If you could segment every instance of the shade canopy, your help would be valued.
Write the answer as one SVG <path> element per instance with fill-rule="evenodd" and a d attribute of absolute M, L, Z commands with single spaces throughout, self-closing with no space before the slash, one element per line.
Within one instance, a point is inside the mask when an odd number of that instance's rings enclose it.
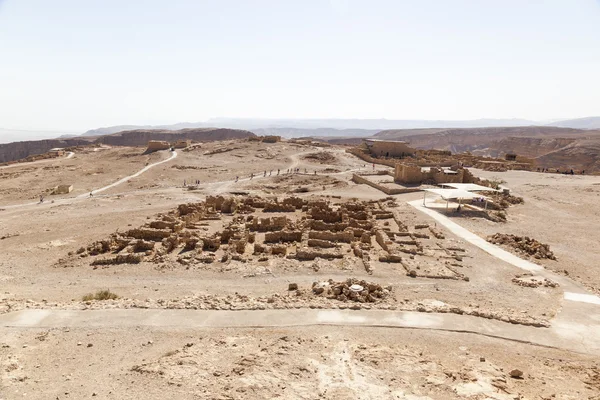
<path fill-rule="evenodd" d="M 467 199 L 480 198 L 484 197 L 484 196 L 461 189 L 446 189 L 428 188 L 423 190 L 425 191 L 436 194 L 441 196 L 444 200 L 455 199 Z"/>
<path fill-rule="evenodd" d="M 441 185 L 443 186 L 447 186 L 452 188 L 466 191 L 470 192 L 479 191 L 498 191 L 498 190 L 488 187 L 476 184 L 470 183 L 445 183 Z"/>

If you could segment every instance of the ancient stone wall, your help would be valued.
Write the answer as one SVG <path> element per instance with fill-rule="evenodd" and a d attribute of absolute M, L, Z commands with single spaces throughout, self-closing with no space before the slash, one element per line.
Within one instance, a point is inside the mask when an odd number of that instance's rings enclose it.
<path fill-rule="evenodd" d="M 272 217 L 268 218 L 259 218 L 254 215 L 250 221 L 246 222 L 246 226 L 250 231 L 259 232 L 268 232 L 279 231 L 283 230 L 286 226 L 291 225 L 291 221 L 287 217 L 283 216 Z"/>
<path fill-rule="evenodd" d="M 167 150 L 171 148 L 170 143 L 166 141 L 152 140 L 148 142 L 148 147 L 147 145 L 146 153 L 148 153 L 161 150 Z"/>
<path fill-rule="evenodd" d="M 387 187 L 383 185 L 380 185 L 361 176 L 353 173 L 352 181 L 358 184 L 365 184 L 375 188 L 379 190 L 388 195 L 392 195 L 406 193 L 414 192 L 420 190 L 413 188 L 393 188 Z"/>
<path fill-rule="evenodd" d="M 402 142 L 382 141 L 371 141 L 367 140 L 366 142 L 370 153 L 373 157 L 384 158 L 401 158 L 408 157 L 415 153 L 415 149 Z"/>
<path fill-rule="evenodd" d="M 300 242 L 302 239 L 302 231 L 280 231 L 276 232 L 269 232 L 265 233 L 265 238 L 264 242 L 267 243 L 293 242 Z"/>
<path fill-rule="evenodd" d="M 348 230 L 341 232 L 317 231 L 309 231 L 309 239 L 317 239 L 330 241 L 335 242 L 340 242 L 349 243 L 354 240 L 354 234 L 352 230 Z"/>
<path fill-rule="evenodd" d="M 62 194 L 66 194 L 70 193 L 73 189 L 73 185 L 59 185 L 55 187 L 52 193 L 53 194 L 57 195 Z"/>
<path fill-rule="evenodd" d="M 272 135 L 262 136 L 262 142 L 267 143 L 276 143 L 281 141 L 281 136 Z"/>

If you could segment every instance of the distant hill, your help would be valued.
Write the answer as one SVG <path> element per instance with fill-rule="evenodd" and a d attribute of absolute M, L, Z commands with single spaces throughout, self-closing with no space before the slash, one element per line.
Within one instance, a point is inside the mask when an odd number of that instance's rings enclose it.
<path fill-rule="evenodd" d="M 379 139 L 402 140 L 409 142 L 411 146 L 421 149 L 435 149 L 448 150 L 455 152 L 471 151 L 486 147 L 508 137 L 583 137 L 589 134 L 589 131 L 566 128 L 539 126 L 529 126 L 525 127 L 498 127 L 476 128 L 444 129 L 402 130 L 390 130 L 377 133 L 374 137 Z"/>
<path fill-rule="evenodd" d="M 564 120 L 553 122 L 547 125 L 551 126 L 564 127 L 579 129 L 600 129 L 600 117 L 587 117 L 583 118 Z"/>
<path fill-rule="evenodd" d="M 466 120 L 399 120 L 377 119 L 263 119 L 229 118 L 214 118 L 204 122 L 186 122 L 169 125 L 123 125 L 100 128 L 87 131 L 81 136 L 94 136 L 111 134 L 126 130 L 149 129 L 163 129 L 174 130 L 194 128 L 219 127 L 223 128 L 248 130 L 260 135 L 268 132 L 286 137 L 319 136 L 335 136 L 340 130 L 340 136 L 349 136 L 362 135 L 362 130 L 373 131 L 368 134 L 373 134 L 378 131 L 390 129 L 456 128 L 462 127 L 527 126 L 536 124 L 536 122 L 522 119 L 488 119 Z M 321 132 L 306 132 L 309 130 L 321 130 Z M 349 134 L 349 130 L 356 132 Z"/>
<path fill-rule="evenodd" d="M 215 126 L 200 122 L 194 123 L 182 122 L 184 123 L 179 123 L 167 125 L 119 125 L 89 130 L 81 136 L 95 136 L 108 135 L 124 131 L 139 130 L 174 130 L 201 128 L 209 128 Z"/>
<path fill-rule="evenodd" d="M 582 170 L 589 172 L 600 172 L 600 130 L 589 130 L 557 127 L 551 126 L 529 126 L 527 127 L 506 127 L 455 129 L 392 130 L 380 132 L 373 137 L 382 139 L 407 141 L 412 146 L 419 149 L 432 149 L 449 150 L 455 153 L 468 152 L 484 156 L 501 157 L 510 152 L 529 158 L 535 159 L 539 167 Z"/>
<path fill-rule="evenodd" d="M 235 129 L 215 128 L 193 128 L 195 129 L 168 130 L 142 129 L 125 131 L 109 135 L 102 136 L 93 142 L 98 143 L 120 146 L 138 146 L 145 145 L 151 140 L 162 140 L 172 142 L 178 140 L 188 139 L 198 141 L 211 141 L 237 139 L 255 136 L 255 134 L 248 131 Z"/>
<path fill-rule="evenodd" d="M 358 138 L 369 137 L 379 132 L 381 130 L 373 129 L 345 129 L 323 128 L 308 129 L 306 128 L 259 128 L 255 129 L 251 129 L 252 132 L 260 136 L 267 135 L 272 135 L 281 136 L 286 138 L 317 137 L 321 138 L 325 137 L 341 137 L 350 138 L 348 137 Z"/>
<path fill-rule="evenodd" d="M 57 147 L 67 147 L 99 143 L 117 146 L 142 146 L 147 144 L 151 140 L 160 140 L 173 141 L 187 139 L 198 141 L 208 141 L 225 140 L 255 136 L 252 132 L 242 130 L 213 128 L 200 128 L 198 129 L 184 129 L 175 131 L 163 130 L 137 130 L 120 132 L 115 134 L 96 137 L 92 136 L 58 139 L 13 142 L 4 144 L 0 144 L 0 162 L 7 162 L 25 158 L 31 155 L 42 154 L 47 152 L 51 149 Z"/>
<path fill-rule="evenodd" d="M 583 170 L 596 173 L 600 172 L 600 137 L 593 137 L 584 139 L 577 140 L 570 144 L 564 147 L 540 156 L 536 160 L 539 166 L 552 168 L 567 169 Z"/>

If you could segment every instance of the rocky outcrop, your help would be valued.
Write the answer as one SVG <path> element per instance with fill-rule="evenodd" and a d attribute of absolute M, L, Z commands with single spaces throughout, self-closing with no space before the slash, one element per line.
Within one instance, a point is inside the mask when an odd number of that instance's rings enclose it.
<path fill-rule="evenodd" d="M 245 138 L 255 136 L 253 133 L 245 130 L 213 128 L 199 128 L 195 129 L 184 129 L 175 131 L 146 129 L 127 131 L 101 137 L 96 140 L 97 143 L 119 146 L 139 146 L 146 145 L 149 141 L 154 140 L 172 142 L 189 139 L 195 141 L 213 141 Z"/>
<path fill-rule="evenodd" d="M 92 144 L 92 139 L 82 138 L 74 138 L 61 140 L 57 139 L 30 141 L 14 142 L 12 143 L 0 144 L 0 163 L 9 162 L 26 158 L 32 155 L 44 154 L 53 148 L 61 148 Z"/>

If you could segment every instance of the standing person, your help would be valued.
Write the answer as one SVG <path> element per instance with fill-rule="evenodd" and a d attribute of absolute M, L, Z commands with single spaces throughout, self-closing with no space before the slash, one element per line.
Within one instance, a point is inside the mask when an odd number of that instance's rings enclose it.
<path fill-rule="evenodd" d="M 266 177 L 266 171 L 265 169 L 263 177 Z"/>
<path fill-rule="evenodd" d="M 43 203 L 44 200 L 43 195 L 40 195 L 39 199 L 40 197 L 40 203 Z"/>
<path fill-rule="evenodd" d="M 93 197 L 93 191 L 91 191 L 89 195 L 89 197 Z"/>
<path fill-rule="evenodd" d="M 238 176 L 235 177 L 235 181 L 237 184 L 238 180 Z"/>
<path fill-rule="evenodd" d="M 375 170 L 375 164 L 374 163 L 372 164 L 373 170 Z"/>
<path fill-rule="evenodd" d="M 252 180 L 254 175 L 253 174 L 252 172 L 250 178 Z"/>
<path fill-rule="evenodd" d="M 277 171 L 277 175 L 281 174 L 280 173 L 280 169 L 278 167 Z"/>

